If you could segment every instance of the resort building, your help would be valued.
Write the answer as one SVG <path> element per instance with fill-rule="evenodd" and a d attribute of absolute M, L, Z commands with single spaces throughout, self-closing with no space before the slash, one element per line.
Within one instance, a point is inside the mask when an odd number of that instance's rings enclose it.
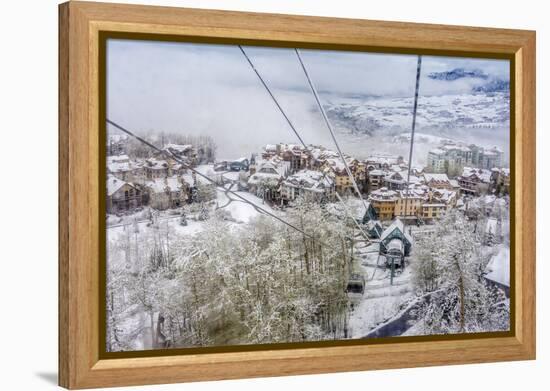
<path fill-rule="evenodd" d="M 318 171 L 306 170 L 301 170 L 290 176 L 283 181 L 281 185 L 281 197 L 283 202 L 294 201 L 298 196 L 302 195 L 311 199 L 322 200 L 333 200 L 334 196 L 335 186 L 334 182 L 331 177 Z"/>
<path fill-rule="evenodd" d="M 109 175 L 107 179 L 107 190 L 106 209 L 108 214 L 117 214 L 130 212 L 142 205 L 142 192 L 137 186 L 119 179 L 114 176 Z"/>
<path fill-rule="evenodd" d="M 486 169 L 491 169 L 502 165 L 503 152 L 496 147 L 490 149 L 486 149 L 472 144 L 468 146 L 460 143 L 445 143 L 437 148 L 430 150 L 427 159 L 427 167 L 429 171 L 437 173 L 445 173 L 452 176 L 458 175 L 463 168 L 467 166 Z"/>
<path fill-rule="evenodd" d="M 383 187 L 378 190 L 373 191 L 369 195 L 369 200 L 376 212 L 378 216 L 379 220 L 383 221 L 392 220 L 394 216 L 395 212 L 395 207 L 398 200 L 399 199 L 398 192 Z"/>
<path fill-rule="evenodd" d="M 179 177 L 174 176 L 172 177 L 158 178 L 146 183 L 145 187 L 149 198 L 149 205 L 153 208 L 159 210 L 164 210 L 172 208 L 176 208 L 184 205 L 189 200 L 190 192 L 190 186 L 181 176 Z"/>
<path fill-rule="evenodd" d="M 462 175 L 458 177 L 458 180 L 460 188 L 460 192 L 465 195 L 477 196 L 486 192 L 488 189 L 491 182 L 491 171 L 484 169 L 474 168 L 468 167 L 464 167 Z"/>

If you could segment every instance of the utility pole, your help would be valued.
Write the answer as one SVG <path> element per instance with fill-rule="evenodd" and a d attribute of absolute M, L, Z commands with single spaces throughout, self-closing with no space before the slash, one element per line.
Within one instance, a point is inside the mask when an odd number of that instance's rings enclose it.
<path fill-rule="evenodd" d="M 412 128 L 411 135 L 408 164 L 408 169 L 406 187 L 405 196 L 404 213 L 406 218 L 408 213 L 407 209 L 407 205 L 409 196 L 409 191 L 410 177 L 412 161 L 413 152 L 414 138 L 416 123 L 417 107 L 418 102 L 419 86 L 421 70 L 422 58 L 420 54 L 417 59 L 417 65 L 416 78 L 413 111 Z"/>
<path fill-rule="evenodd" d="M 391 259 L 391 270 L 390 285 L 393 285 L 393 281 L 395 272 L 395 261 L 393 257 Z"/>

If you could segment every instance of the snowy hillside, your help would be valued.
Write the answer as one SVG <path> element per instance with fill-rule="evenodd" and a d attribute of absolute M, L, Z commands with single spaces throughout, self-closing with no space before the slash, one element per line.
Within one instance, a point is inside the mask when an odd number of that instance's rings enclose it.
<path fill-rule="evenodd" d="M 416 126 L 415 149 L 412 162 L 416 165 L 425 165 L 428 151 L 436 147 L 443 141 L 449 140 L 475 144 L 489 148 L 496 146 L 505 151 L 505 161 L 508 157 L 509 141 L 509 93 L 478 93 L 419 97 Z M 386 153 L 408 157 L 411 131 L 413 98 L 370 97 L 366 98 L 341 98 L 333 96 L 325 105 L 328 114 L 339 134 L 338 138 L 346 153 L 361 158 L 378 153 Z"/>
<path fill-rule="evenodd" d="M 487 93 L 434 96 L 421 96 L 418 103 L 417 122 L 418 129 L 486 128 L 509 126 L 509 94 L 501 92 L 488 94 Z M 331 118 L 341 128 L 349 129 L 350 131 L 372 135 L 376 132 L 402 129 L 407 129 L 411 127 L 412 117 L 413 97 L 408 98 L 374 98 L 366 100 L 349 99 L 341 100 L 331 100 L 327 105 L 327 112 Z"/>

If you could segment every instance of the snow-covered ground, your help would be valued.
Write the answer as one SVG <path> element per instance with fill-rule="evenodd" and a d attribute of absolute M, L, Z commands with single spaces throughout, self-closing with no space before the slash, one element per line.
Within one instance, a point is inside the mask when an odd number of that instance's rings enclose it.
<path fill-rule="evenodd" d="M 255 195 L 245 191 L 237 191 L 237 186 L 232 183 L 227 183 L 224 187 L 225 191 L 217 187 L 217 198 L 213 204 L 212 211 L 216 210 L 222 210 L 229 214 L 227 217 L 228 221 L 237 224 L 248 223 L 252 219 L 262 214 L 261 209 L 273 214 L 281 214 L 285 212 L 275 210 L 261 199 Z M 148 229 L 151 222 L 148 217 L 150 209 L 146 208 L 145 209 L 130 215 L 119 217 L 112 215 L 108 215 L 107 220 L 107 240 L 116 240 L 119 235 L 125 234 L 127 230 L 135 230 L 137 224 L 139 231 Z M 176 209 L 170 209 L 165 211 L 153 211 L 158 215 L 157 219 L 161 227 L 169 227 L 174 230 L 176 234 L 183 236 L 193 235 L 201 231 L 205 223 L 196 219 L 197 212 L 187 217 L 187 225 L 183 227 L 180 223 L 180 211 Z M 210 177 L 214 175 L 222 175 L 226 179 L 238 179 L 239 172 L 227 172 L 219 173 L 214 171 L 212 165 L 201 165 L 196 168 L 199 172 Z M 210 183 L 205 179 L 197 175 L 197 180 L 201 181 L 205 183 Z M 250 204 L 239 198 L 238 196 L 242 197 L 252 204 Z M 230 190 L 238 195 L 231 194 L 228 190 Z M 188 178 L 191 184 L 192 178 Z"/>
<path fill-rule="evenodd" d="M 365 336 L 378 325 L 395 316 L 399 311 L 402 305 L 412 297 L 410 286 L 410 271 L 407 267 L 403 272 L 397 272 L 393 280 L 393 284 L 390 283 L 390 271 L 385 269 L 383 265 L 378 264 L 377 244 L 373 244 L 363 250 L 360 257 L 361 260 L 356 267 L 365 278 L 366 282 L 365 290 L 363 294 L 355 294 L 351 296 L 352 306 L 349 324 L 351 338 L 361 338 Z"/>
<path fill-rule="evenodd" d="M 262 209 L 274 214 L 280 213 L 273 210 L 270 206 L 254 195 L 247 192 L 239 191 L 235 191 L 235 193 L 249 201 L 252 205 L 242 200 L 233 194 L 219 190 L 218 189 L 217 207 L 222 210 L 229 212 L 232 218 L 239 223 L 247 223 L 252 219 L 263 213 L 258 209 L 252 206 L 255 205 Z"/>

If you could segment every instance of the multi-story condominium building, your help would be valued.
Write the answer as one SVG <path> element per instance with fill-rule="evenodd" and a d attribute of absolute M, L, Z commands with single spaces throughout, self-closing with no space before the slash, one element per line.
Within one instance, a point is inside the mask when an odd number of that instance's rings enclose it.
<path fill-rule="evenodd" d="M 306 169 L 299 171 L 283 180 L 281 184 L 281 197 L 284 202 L 292 201 L 301 195 L 311 199 L 320 200 L 324 199 L 332 201 L 334 198 L 335 185 L 331 177 L 320 172 Z"/>
<path fill-rule="evenodd" d="M 353 193 L 353 184 L 350 177 L 345 170 L 341 170 L 335 169 L 333 175 L 335 182 L 335 187 L 336 191 L 340 194 Z"/>
<path fill-rule="evenodd" d="M 431 188 L 440 189 L 445 189 L 452 190 L 453 186 L 448 178 L 447 174 L 441 173 L 431 174 L 433 173 L 425 173 L 422 177 L 424 184 Z"/>
<path fill-rule="evenodd" d="M 349 169 L 353 178 L 357 185 L 360 191 L 364 191 L 366 183 L 366 167 L 364 163 L 356 159 L 350 157 L 346 157 L 346 163 L 345 165 L 340 157 L 332 157 L 324 160 L 324 162 L 320 165 L 319 170 L 326 172 L 331 172 L 331 176 L 334 178 L 336 191 L 340 194 L 344 194 L 352 192 L 355 192 L 352 180 L 346 169 L 346 165 Z"/>
<path fill-rule="evenodd" d="M 390 190 L 385 187 L 371 193 L 368 199 L 380 217 L 380 220 L 389 220 L 397 217 L 406 219 L 410 218 L 435 219 L 440 217 L 450 208 L 456 206 L 457 196 L 457 192 L 452 190 L 432 188 L 424 184 L 417 183 L 415 184 L 410 184 L 407 188 L 397 191 Z"/>
<path fill-rule="evenodd" d="M 487 169 L 491 169 L 494 167 L 501 167 L 503 154 L 496 146 L 490 149 L 485 149 L 472 144 L 468 146 L 456 143 L 446 144 L 429 151 L 427 161 L 427 166 L 430 171 L 437 173 L 446 173 L 452 176 L 458 175 L 464 167 L 468 166 Z"/>
<path fill-rule="evenodd" d="M 399 199 L 398 192 L 383 187 L 379 189 L 371 192 L 368 199 L 375 210 L 380 220 L 392 220 L 395 214 L 395 207 L 398 200 Z"/>
<path fill-rule="evenodd" d="M 187 165 L 179 163 L 175 159 L 169 158 L 164 159 L 152 157 L 152 158 L 147 159 L 140 165 L 139 170 L 140 175 L 146 180 L 151 180 L 173 176 L 183 175 L 187 173 Z"/>
<path fill-rule="evenodd" d="M 422 211 L 421 218 L 424 220 L 431 220 L 440 218 L 445 213 L 447 209 L 447 205 L 443 203 L 426 203 L 422 205 Z"/>
<path fill-rule="evenodd" d="M 373 169 L 377 169 L 388 170 L 391 166 L 396 165 L 401 165 L 405 163 L 402 156 L 378 155 L 370 156 L 365 159 L 364 162 L 368 169 L 372 170 Z"/>
<path fill-rule="evenodd" d="M 311 161 L 311 155 L 308 150 L 301 145 L 293 144 L 286 144 L 280 143 L 278 144 L 269 144 L 265 146 L 262 155 L 262 159 L 268 160 L 276 156 L 277 156 L 290 163 L 290 168 L 292 173 L 305 169 L 310 167 Z"/>
<path fill-rule="evenodd" d="M 251 164 L 250 176 L 247 182 L 249 191 L 257 195 L 265 200 L 276 201 L 280 199 L 280 185 L 284 178 L 288 176 L 290 169 L 290 163 L 282 160 L 276 156 L 275 156 L 268 160 L 260 161 L 257 166 L 255 160 L 253 165 Z"/>
<path fill-rule="evenodd" d="M 462 174 L 458 179 L 460 189 L 461 194 L 477 196 L 487 191 L 491 182 L 491 178 L 492 172 L 488 170 L 484 169 L 476 168 L 464 167 Z"/>
<path fill-rule="evenodd" d="M 368 171 L 367 181 L 368 185 L 368 191 L 370 192 L 378 190 L 382 187 L 383 187 L 383 180 L 386 175 L 386 174 L 383 170 L 379 169 L 373 169 L 370 171 Z"/>
<path fill-rule="evenodd" d="M 480 158 L 478 165 L 481 168 L 487 169 L 491 169 L 497 167 L 501 167 L 502 161 L 503 152 L 496 147 L 491 148 L 493 149 L 488 150 L 484 150 Z"/>
<path fill-rule="evenodd" d="M 123 181 L 133 181 L 139 176 L 140 170 L 140 165 L 136 162 L 132 162 L 127 155 L 116 155 L 112 156 L 107 156 L 107 172 L 110 174 Z"/>
<path fill-rule="evenodd" d="M 401 190 L 405 188 L 407 183 L 407 175 L 406 170 L 402 172 L 391 172 L 387 174 L 387 175 L 383 177 L 383 185 L 390 190 Z"/>
<path fill-rule="evenodd" d="M 421 209 L 422 204 L 426 202 L 427 198 L 426 194 L 421 193 L 414 191 L 410 191 L 404 190 L 399 193 L 399 197 L 395 205 L 395 210 L 394 212 L 395 216 L 404 217 L 409 217 L 418 216 Z"/>

